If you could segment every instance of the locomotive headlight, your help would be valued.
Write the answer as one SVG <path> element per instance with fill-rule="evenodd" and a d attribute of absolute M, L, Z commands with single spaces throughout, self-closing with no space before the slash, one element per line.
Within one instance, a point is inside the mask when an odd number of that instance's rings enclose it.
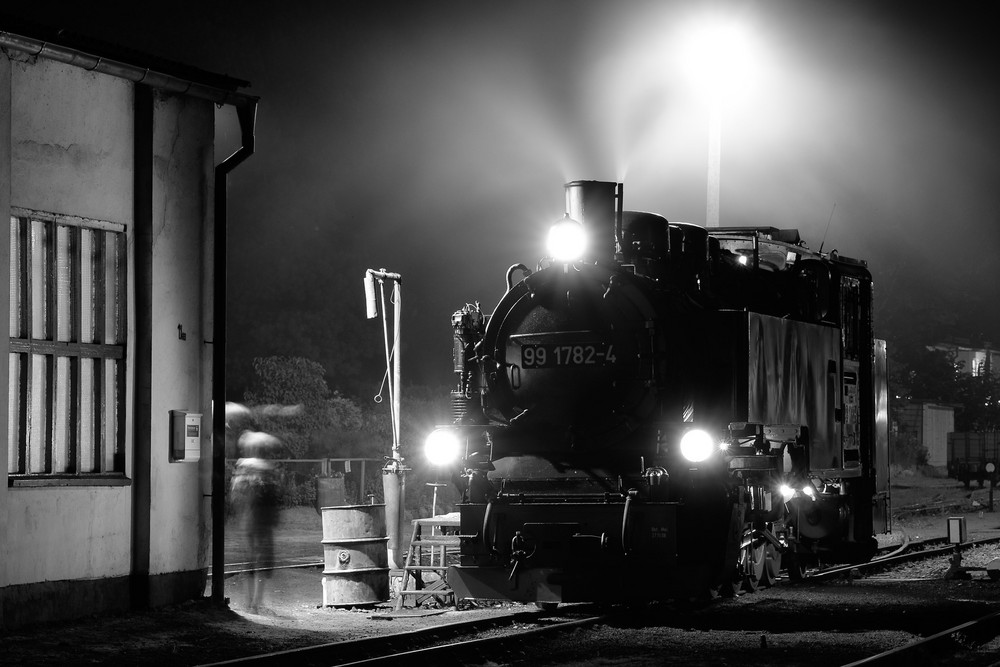
<path fill-rule="evenodd" d="M 462 444 L 455 429 L 439 428 L 429 434 L 425 442 L 425 455 L 431 464 L 437 466 L 445 466 L 454 463 L 461 456 Z"/>
<path fill-rule="evenodd" d="M 566 216 L 550 228 L 547 240 L 547 252 L 555 260 L 561 262 L 572 262 L 580 259 L 586 250 L 587 242 L 586 234 L 583 225 L 567 216 Z"/>
<path fill-rule="evenodd" d="M 693 429 L 686 432 L 682 437 L 680 443 L 681 454 L 689 461 L 695 463 L 704 461 L 710 457 L 713 452 L 717 449 L 717 445 L 709 433 L 700 429 Z"/>

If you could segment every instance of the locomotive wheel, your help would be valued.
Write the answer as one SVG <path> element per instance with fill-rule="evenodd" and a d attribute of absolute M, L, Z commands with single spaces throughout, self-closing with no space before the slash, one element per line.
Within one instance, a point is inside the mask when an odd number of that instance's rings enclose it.
<path fill-rule="evenodd" d="M 764 576 L 761 583 L 766 587 L 774 585 L 780 573 L 782 561 L 781 551 L 771 543 L 767 543 L 765 549 L 764 562 L 765 560 Z"/>
<path fill-rule="evenodd" d="M 731 576 L 725 577 L 721 584 L 714 590 L 715 594 L 723 598 L 733 598 L 737 596 L 739 591 L 741 576 L 741 572 L 738 568 L 733 570 Z"/>
<path fill-rule="evenodd" d="M 764 539 L 753 542 L 744 549 L 743 558 L 743 567 L 741 567 L 742 577 L 742 587 L 745 592 L 752 593 L 756 591 L 766 575 L 765 544 Z"/>
<path fill-rule="evenodd" d="M 743 573 L 744 569 L 743 562 L 744 552 L 739 552 L 740 557 L 721 575 L 721 579 L 716 579 L 716 583 L 711 586 L 709 590 L 709 597 L 734 598 L 739 594 L 742 585 Z"/>
<path fill-rule="evenodd" d="M 784 559 L 788 576 L 791 581 L 801 581 L 804 577 L 807 569 L 802 557 L 793 551 L 789 551 Z"/>

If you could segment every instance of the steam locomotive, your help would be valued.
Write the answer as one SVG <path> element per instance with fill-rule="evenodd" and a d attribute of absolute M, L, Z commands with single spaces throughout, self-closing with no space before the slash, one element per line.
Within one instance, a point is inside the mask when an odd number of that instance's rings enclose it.
<path fill-rule="evenodd" d="M 517 263 L 507 271 L 507 290 L 490 316 L 472 303 L 453 313 L 455 389 L 451 393 L 453 422 L 428 435 L 427 455 L 439 461 L 457 457 L 455 481 L 461 486 L 459 564 L 448 569 L 447 580 L 459 599 L 500 599 L 547 604 L 576 601 L 628 602 L 737 593 L 772 584 L 783 570 L 795 580 L 814 564 L 863 562 L 873 557 L 877 533 L 889 531 L 888 450 L 884 342 L 873 338 L 871 275 L 862 261 L 808 250 L 795 230 L 768 228 L 710 228 L 668 221 L 658 214 L 623 210 L 623 184 L 594 181 L 566 183 L 566 216 L 549 231 L 549 254 L 534 270 Z"/>

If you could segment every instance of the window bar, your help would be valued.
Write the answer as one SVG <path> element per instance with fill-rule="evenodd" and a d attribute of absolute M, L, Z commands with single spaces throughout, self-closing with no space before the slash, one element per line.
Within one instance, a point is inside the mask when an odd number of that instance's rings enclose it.
<path fill-rule="evenodd" d="M 106 276 L 107 251 L 104 233 L 95 230 L 92 247 L 93 251 L 92 271 L 93 279 L 92 291 L 93 297 L 92 317 L 94 328 L 94 343 L 101 344 L 106 343 Z M 93 462 L 94 472 L 106 472 L 106 453 L 109 444 L 106 440 L 105 413 L 106 408 L 105 383 L 105 369 L 103 359 L 98 357 L 93 363 L 92 389 L 93 393 L 93 420 L 94 458 Z"/>
<path fill-rule="evenodd" d="M 36 288 L 33 238 L 36 232 L 34 223 L 26 219 L 26 233 L 22 240 L 24 248 L 24 260 L 22 264 L 22 270 L 25 282 L 26 292 L 23 310 L 25 320 L 23 326 L 25 338 L 31 338 L 36 328 Z M 25 372 L 23 376 L 24 390 L 22 406 L 24 427 L 21 431 L 23 453 L 22 468 L 26 474 L 32 471 L 29 430 L 33 408 L 32 383 L 31 378 L 33 371 L 33 361 L 29 350 L 24 353 L 25 361 L 24 366 Z"/>
<path fill-rule="evenodd" d="M 93 373 L 95 358 L 80 358 L 79 362 L 80 376 L 79 380 L 80 390 L 79 424 L 80 442 L 80 472 L 93 472 L 95 451 L 94 428 L 94 396 Z M 95 230 L 85 227 L 81 232 L 81 282 L 80 303 L 81 309 L 80 340 L 82 344 L 94 344 L 94 304 L 93 295 Z"/>
<path fill-rule="evenodd" d="M 127 234 L 123 231 L 113 235 L 117 245 L 115 273 L 116 281 L 116 300 L 117 304 L 116 315 L 116 324 L 117 330 L 114 343 L 122 346 L 122 355 L 120 359 L 114 362 L 116 373 L 115 383 L 116 391 L 116 425 L 115 452 L 113 470 L 121 473 L 125 473 L 125 439 L 126 427 L 125 418 L 126 412 L 122 407 L 126 391 L 126 361 L 124 345 L 127 329 Z"/>
<path fill-rule="evenodd" d="M 29 388 L 30 368 L 30 355 L 22 352 L 19 356 L 19 384 L 18 391 L 20 404 L 18 418 L 18 472 L 23 474 L 28 472 L 28 415 L 30 396 Z"/>
<path fill-rule="evenodd" d="M 32 294 L 30 287 L 30 249 L 29 244 L 31 228 L 27 217 L 18 217 L 15 224 L 16 240 L 12 238 L 12 243 L 16 243 L 16 249 L 19 272 L 17 277 L 18 307 L 10 316 L 18 319 L 12 330 L 13 335 L 26 339 L 30 334 Z M 28 472 L 27 431 L 29 403 L 29 369 L 30 355 L 19 351 L 15 355 L 18 372 L 18 384 L 16 389 L 17 413 L 9 415 L 10 420 L 17 420 L 15 473 L 23 474 Z"/>
<path fill-rule="evenodd" d="M 44 231 L 44 255 L 42 273 L 44 286 L 43 293 L 45 299 L 43 332 L 42 337 L 46 340 L 53 341 L 57 340 L 57 291 L 58 287 L 57 272 L 57 231 L 55 223 L 47 221 L 42 223 Z M 43 421 L 44 429 L 42 443 L 44 450 L 44 472 L 51 473 L 56 472 L 53 468 L 53 456 L 56 410 L 54 410 L 55 398 L 56 370 L 55 354 L 47 353 L 42 356 L 43 370 L 45 386 L 42 407 L 45 414 Z"/>
<path fill-rule="evenodd" d="M 30 231 L 28 218 L 18 218 L 17 230 L 18 232 L 17 249 L 20 274 L 18 278 L 18 289 L 19 293 L 18 304 L 18 311 L 15 315 L 18 319 L 16 329 L 13 335 L 23 338 L 28 338 L 30 334 L 29 326 L 31 321 L 30 316 L 31 298 L 30 281 L 26 278 L 30 275 L 29 266 L 30 256 L 28 242 Z"/>
<path fill-rule="evenodd" d="M 68 445 L 69 459 L 69 471 L 79 475 L 81 471 L 80 432 L 80 420 L 81 380 L 79 356 L 71 356 L 69 362 L 69 375 L 70 391 L 67 435 L 70 441 Z M 70 249 L 69 257 L 71 282 L 70 289 L 70 304 L 71 313 L 70 340 L 78 343 L 82 340 L 81 336 L 82 326 L 81 303 L 84 296 L 82 292 L 82 228 L 71 226 Z"/>

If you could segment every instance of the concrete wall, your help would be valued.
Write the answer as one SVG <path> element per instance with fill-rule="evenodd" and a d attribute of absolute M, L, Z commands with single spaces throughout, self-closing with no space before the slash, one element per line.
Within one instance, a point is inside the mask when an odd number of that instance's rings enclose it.
<path fill-rule="evenodd" d="M 0 103 L 10 94 L 11 104 L 0 104 L 0 272 L 9 272 L 9 221 L 11 207 L 111 221 L 127 225 L 129 253 L 125 479 L 110 485 L 32 486 L 0 484 L 0 627 L 119 608 L 130 593 L 135 604 L 135 578 L 149 580 L 143 600 L 157 605 L 200 593 L 210 552 L 211 380 L 212 359 L 211 288 L 214 111 L 212 102 L 154 92 L 150 127 L 137 128 L 137 87 L 129 81 L 51 61 L 16 54 L 0 54 Z M 200 461 L 170 462 L 170 409 L 203 413 Z M 135 264 L 136 238 L 148 239 L 142 259 L 151 277 L 137 313 Z M 151 164 L 136 164 L 138 136 L 151 145 Z M 0 387 L 8 387 L 8 342 L 4 336 Z M 147 174 L 152 191 L 137 198 L 137 184 Z M 0 407 L 0 433 L 7 434 L 7 400 Z M 135 341 L 147 342 L 152 350 L 137 361 Z M 143 396 L 137 393 L 136 371 L 144 378 Z M 6 474 L 6 441 L 0 456 Z M 6 290 L 1 301 L 10 308 Z"/>
<path fill-rule="evenodd" d="M 150 574 L 156 574 L 207 567 L 210 550 L 210 531 L 205 502 L 210 491 L 210 466 L 212 331 L 204 316 L 211 311 L 210 280 L 206 280 L 204 258 L 212 256 L 212 209 L 214 110 L 210 103 L 190 98 L 155 95 L 153 111 L 152 314 L 152 365 L 151 510 Z M 169 462 L 170 409 L 202 414 L 202 455 L 197 462 Z"/>
<path fill-rule="evenodd" d="M 133 167 L 132 87 L 129 82 L 42 59 L 24 58 L 11 61 L 10 204 L 15 207 L 117 222 L 131 226 Z M 127 575 L 129 571 L 131 508 L 128 486 L 44 487 L 11 487 L 8 493 L 3 586 L 55 580 Z M 126 438 L 126 475 L 130 472 L 131 437 Z M 9 208 L 3 222 L 8 228 Z M 7 434 L 6 420 L 1 432 Z M 2 254 L 9 261 L 9 250 Z"/>
<path fill-rule="evenodd" d="M 5 215 L 10 209 L 10 147 L 11 107 L 10 103 L 11 85 L 11 62 L 0 54 L 0 215 Z M 5 605 L 7 578 L 5 565 L 8 558 L 5 546 L 0 542 L 0 629 L 6 625 L 4 609 Z M 9 336 L 0 336 L 0 387 L 9 387 Z M 10 238 L 10 230 L 8 224 L 0 224 L 0 273 L 9 275 L 10 253 L 2 250 L 9 248 Z M 0 486 L 0 537 L 6 541 L 9 500 L 9 487 L 3 482 Z M 5 433 L 8 420 L 9 405 L 7 400 L 0 400 L 0 433 Z M 10 311 L 10 297 L 9 290 L 0 290 L 0 313 Z M 0 473 L 5 473 L 8 468 L 7 449 L 5 441 L 4 446 L 0 447 Z"/>
<path fill-rule="evenodd" d="M 133 85 L 127 81 L 42 59 L 21 58 L 12 63 L 12 155 L 11 202 L 13 206 L 123 223 L 132 222 L 133 144 Z"/>

